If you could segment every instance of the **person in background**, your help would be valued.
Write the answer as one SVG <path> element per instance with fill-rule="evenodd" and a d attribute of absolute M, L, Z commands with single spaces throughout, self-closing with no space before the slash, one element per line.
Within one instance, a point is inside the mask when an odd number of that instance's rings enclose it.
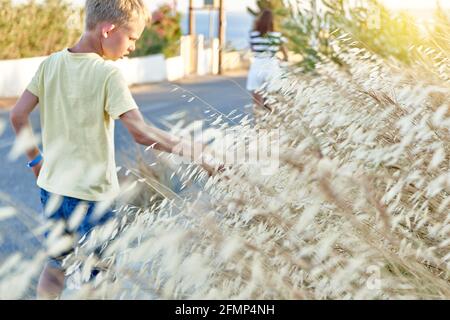
<path fill-rule="evenodd" d="M 274 19 L 273 12 L 266 8 L 255 21 L 253 30 L 250 33 L 250 47 L 254 57 L 249 72 L 247 82 L 247 90 L 252 92 L 254 104 L 254 114 L 263 109 L 271 110 L 270 106 L 266 104 L 262 96 L 258 91 L 279 68 L 279 60 L 276 56 L 280 50 L 283 55 L 283 60 L 287 62 L 288 56 L 287 51 L 284 46 L 285 40 L 280 32 L 274 31 Z"/>

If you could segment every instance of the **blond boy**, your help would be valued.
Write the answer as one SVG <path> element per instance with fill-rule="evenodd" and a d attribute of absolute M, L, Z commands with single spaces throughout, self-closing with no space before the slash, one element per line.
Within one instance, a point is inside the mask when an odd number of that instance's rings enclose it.
<path fill-rule="evenodd" d="M 11 112 L 10 119 L 17 135 L 25 128 L 30 129 L 29 115 L 39 102 L 42 132 L 43 160 L 37 145 L 28 150 L 27 155 L 31 161 L 28 163 L 37 178 L 37 184 L 41 189 L 41 200 L 44 207 L 50 195 L 55 194 L 63 197 L 61 206 L 48 218 L 68 220 L 71 214 L 80 203 L 85 203 L 89 208 L 85 219 L 75 231 L 80 235 L 87 233 L 92 228 L 104 222 L 112 213 L 108 211 L 99 221 L 88 220 L 96 204 L 119 192 L 114 153 L 114 120 L 120 119 L 137 143 L 150 146 L 162 151 L 179 153 L 173 150 L 190 150 L 190 148 L 180 148 L 181 139 L 146 124 L 122 76 L 116 67 L 104 60 L 115 60 L 125 57 L 134 51 L 136 42 L 142 34 L 148 15 L 142 0 L 87 0 L 85 30 L 78 43 L 71 47 L 51 55 L 43 62 L 29 85 Z M 37 290 L 38 298 L 57 298 L 64 288 L 64 271 L 60 266 L 60 257 L 50 261 L 44 268 L 39 281 Z M 203 167 L 212 174 L 213 168 L 203 163 Z M 192 159 L 193 155 L 184 154 Z"/>

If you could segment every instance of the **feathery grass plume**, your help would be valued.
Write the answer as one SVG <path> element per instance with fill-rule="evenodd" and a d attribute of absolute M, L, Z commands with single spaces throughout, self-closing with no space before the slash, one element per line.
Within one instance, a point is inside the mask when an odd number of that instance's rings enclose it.
<path fill-rule="evenodd" d="M 40 138 L 34 134 L 30 127 L 24 127 L 20 132 L 15 139 L 14 143 L 8 155 L 8 160 L 13 161 L 17 160 L 20 156 L 29 150 L 33 147 L 39 144 Z"/>
<path fill-rule="evenodd" d="M 279 164 L 271 174 L 262 175 L 265 163 L 256 157 L 253 162 L 239 161 L 226 164 L 224 171 L 206 180 L 195 178 L 199 171 L 195 165 L 175 166 L 171 168 L 183 183 L 193 180 L 200 186 L 200 191 L 191 184 L 185 184 L 190 196 L 184 198 L 158 182 L 148 169 L 155 169 L 148 164 L 166 160 L 169 166 L 177 162 L 159 153 L 148 163 L 142 160 L 142 170 L 128 165 L 128 183 L 136 182 L 134 190 L 142 192 L 143 202 L 126 196 L 117 211 L 117 219 L 94 230 L 64 262 L 69 273 L 78 274 L 79 286 L 68 298 L 100 299 L 202 299 L 450 299 L 450 214 L 450 145 L 449 82 L 415 62 L 407 66 L 395 61 L 387 61 L 364 49 L 355 47 L 345 38 L 329 40 L 337 59 L 323 57 L 317 62 L 314 74 L 304 74 L 294 67 L 274 76 L 265 88 L 264 95 L 273 111 L 260 117 L 254 126 L 245 117 L 226 130 L 220 128 L 227 116 L 215 110 L 208 119 L 218 132 L 210 131 L 215 140 L 209 145 L 213 152 L 235 160 L 244 136 L 256 140 L 272 130 L 279 132 L 278 147 Z M 95 268 L 101 272 L 94 281 L 87 281 L 89 271 Z M 179 131 L 187 127 L 183 121 L 173 127 Z M 261 151 L 258 147 L 246 150 L 250 154 Z M 154 190 L 154 195 L 138 185 Z M 59 238 L 57 229 L 52 237 Z"/>
<path fill-rule="evenodd" d="M 161 298 L 324 299 L 363 299 L 450 298 L 449 275 L 449 162 L 448 101 L 444 107 L 435 104 L 432 93 L 449 94 L 447 82 L 432 83 L 427 79 L 411 82 L 410 74 L 418 69 L 411 68 L 404 72 L 363 50 L 339 52 L 340 58 L 351 67 L 343 68 L 326 59 L 318 65 L 314 77 L 297 73 L 292 69 L 268 85 L 266 97 L 270 99 L 274 111 L 261 119 L 255 127 L 245 124 L 235 126 L 234 142 L 218 138 L 211 145 L 212 149 L 227 145 L 227 153 L 236 152 L 243 134 L 257 136 L 266 128 L 280 129 L 279 149 L 280 165 L 274 175 L 262 176 L 260 171 L 262 163 L 237 163 L 207 181 L 199 197 L 181 201 L 168 198 L 146 207 L 128 206 L 126 214 L 139 212 L 135 220 L 119 231 L 104 253 L 103 263 L 107 265 L 96 285 L 89 283 L 76 296 L 94 298 Z M 207 202 L 206 206 L 197 206 L 199 198 Z M 194 171 L 187 173 L 180 169 L 179 174 L 189 177 Z M 222 120 L 217 116 L 212 122 L 219 125 Z"/>
<path fill-rule="evenodd" d="M 0 210 L 0 221 L 11 218 L 11 217 L 15 216 L 17 211 L 16 210 L 14 207 L 1 207 Z"/>
<path fill-rule="evenodd" d="M 7 258 L 0 266 L 0 299 L 6 299 L 10 300 L 15 299 L 20 299 L 26 297 L 31 286 L 32 281 L 42 269 L 43 264 L 46 256 L 44 252 L 40 251 L 35 254 L 32 260 L 24 260 L 20 254 L 16 253 Z"/>

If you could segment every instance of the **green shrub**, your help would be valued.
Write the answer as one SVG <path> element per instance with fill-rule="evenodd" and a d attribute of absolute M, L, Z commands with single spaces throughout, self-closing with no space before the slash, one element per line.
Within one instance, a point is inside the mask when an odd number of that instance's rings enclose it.
<path fill-rule="evenodd" d="M 439 48 L 444 51 L 450 52 L 450 16 L 441 8 L 439 3 L 434 14 L 434 20 L 435 22 L 433 30 L 430 31 L 430 41 L 432 46 Z"/>
<path fill-rule="evenodd" d="M 151 54 L 162 53 L 167 57 L 171 57 L 179 55 L 180 42 L 180 38 L 182 34 L 180 22 L 181 20 L 181 13 L 174 13 L 172 9 L 169 5 L 162 5 L 153 13 L 151 22 L 146 27 L 141 37 L 136 45 L 136 49 L 132 56 L 134 57 L 139 56 L 143 56 Z"/>
<path fill-rule="evenodd" d="M 0 59 L 14 59 L 38 56 L 44 56 L 73 44 L 80 36 L 82 32 L 82 20 L 83 10 L 79 9 L 73 8 L 64 0 L 46 0 L 40 3 L 33 0 L 22 4 L 12 4 L 12 0 L 0 0 L 0 49 Z"/>
<path fill-rule="evenodd" d="M 74 44 L 82 34 L 83 26 L 84 9 L 72 7 L 66 0 L 46 0 L 40 3 L 34 0 L 21 4 L 13 4 L 11 0 L 0 0 L 0 55 L 0 59 L 14 59 L 39 56 L 45 56 Z M 162 5 L 153 15 L 153 20 L 147 27 L 137 45 L 137 49 L 132 56 L 141 56 L 151 54 L 162 53 L 167 57 L 179 55 L 179 40 L 181 36 L 181 28 L 180 23 L 181 17 L 180 13 L 173 14 L 169 5 Z"/>
<path fill-rule="evenodd" d="M 291 4 L 290 15 L 285 21 L 283 30 L 289 41 L 288 45 L 289 49 L 301 55 L 303 59 L 299 64 L 307 71 L 314 70 L 317 63 L 326 58 L 343 65 L 336 54 L 337 50 L 345 50 L 345 48 L 333 48 L 330 44 L 331 39 L 340 37 L 346 39 L 348 48 L 363 48 L 384 58 L 397 60 L 408 65 L 418 61 L 417 50 L 411 50 L 415 47 L 435 48 L 439 51 L 448 51 L 448 32 L 450 28 L 449 18 L 440 10 L 436 11 L 434 29 L 426 33 L 420 31 L 413 16 L 403 12 L 393 14 L 377 0 L 365 0 L 356 5 L 351 5 L 349 0 L 321 0 L 319 4 L 314 0 L 304 2 L 296 6 Z"/>

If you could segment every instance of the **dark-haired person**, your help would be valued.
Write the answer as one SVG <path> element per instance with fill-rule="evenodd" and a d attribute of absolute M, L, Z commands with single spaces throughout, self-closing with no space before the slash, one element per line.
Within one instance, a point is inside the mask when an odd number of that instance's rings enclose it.
<path fill-rule="evenodd" d="M 257 110 L 261 110 L 265 108 L 271 112 L 271 108 L 265 104 L 264 99 L 258 91 L 269 78 L 269 77 L 277 72 L 279 68 L 279 61 L 276 56 L 277 53 L 282 51 L 284 60 L 287 61 L 288 55 L 284 45 L 285 39 L 280 32 L 274 31 L 274 17 L 271 10 L 265 9 L 255 21 L 253 30 L 250 33 L 250 46 L 253 53 L 253 60 L 249 72 L 247 82 L 247 90 L 252 92 L 254 103 L 254 112 L 256 117 Z"/>

